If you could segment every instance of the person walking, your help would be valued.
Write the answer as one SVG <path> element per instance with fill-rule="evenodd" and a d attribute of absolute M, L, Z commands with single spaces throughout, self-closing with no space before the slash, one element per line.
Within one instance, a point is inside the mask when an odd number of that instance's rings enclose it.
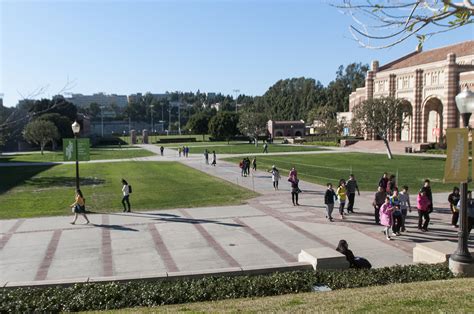
<path fill-rule="evenodd" d="M 205 160 L 205 164 L 208 165 L 209 165 L 209 153 L 207 149 L 205 149 L 204 154 Z"/>
<path fill-rule="evenodd" d="M 375 193 L 374 200 L 372 204 L 374 208 L 374 215 L 376 225 L 380 224 L 380 209 L 381 207 L 384 203 L 387 195 L 383 187 L 382 186 L 378 186 L 377 192 Z"/>
<path fill-rule="evenodd" d="M 390 233 L 390 229 L 392 225 L 392 211 L 393 209 L 391 204 L 390 203 L 390 197 L 386 195 L 384 204 L 380 207 L 380 214 L 379 212 L 380 218 L 380 223 L 385 227 L 383 231 L 385 235 L 387 240 L 391 240 Z"/>
<path fill-rule="evenodd" d="M 216 154 L 214 150 L 212 154 L 213 154 L 212 158 L 213 156 L 212 160 L 211 166 L 212 164 L 212 166 L 216 166 Z"/>
<path fill-rule="evenodd" d="M 272 179 L 274 190 L 278 190 L 280 188 L 278 187 L 280 178 L 281 178 L 278 170 L 275 165 L 273 165 L 271 171 L 270 171 L 272 175 Z"/>
<path fill-rule="evenodd" d="M 389 180 L 387 184 L 387 193 L 390 195 L 392 195 L 395 189 L 398 189 L 396 182 L 396 176 L 394 175 L 390 175 Z"/>
<path fill-rule="evenodd" d="M 422 189 L 419 193 L 417 197 L 417 201 L 418 217 L 419 217 L 418 222 L 418 229 L 422 231 L 423 232 L 427 232 L 430 219 L 430 215 L 429 217 L 430 211 L 430 206 L 431 202 L 426 194 L 426 190 Z M 423 221 L 424 218 L 424 223 Z"/>
<path fill-rule="evenodd" d="M 178 156 L 181 157 L 182 149 L 181 147 L 178 147 Z"/>
<path fill-rule="evenodd" d="M 254 157 L 252 161 L 252 168 L 255 173 L 257 170 L 257 164 L 256 157 Z"/>
<path fill-rule="evenodd" d="M 332 222 L 333 220 L 332 214 L 334 206 L 335 200 L 337 197 L 335 192 L 331 183 L 327 183 L 327 189 L 325 193 L 324 199 L 326 208 L 326 219 L 327 219 Z"/>
<path fill-rule="evenodd" d="M 471 232 L 474 224 L 474 200 L 472 197 L 472 191 L 468 191 L 467 194 L 467 201 L 468 227 L 467 229 L 468 237 Z M 460 204 L 461 200 L 460 199 L 458 207 L 460 208 Z"/>
<path fill-rule="evenodd" d="M 458 228 L 459 210 L 458 204 L 460 200 L 460 191 L 458 187 L 454 187 L 452 193 L 448 195 L 448 200 L 452 214 L 452 218 L 451 223 L 454 228 Z"/>
<path fill-rule="evenodd" d="M 432 190 L 431 189 L 430 180 L 428 179 L 427 178 L 424 182 L 422 189 L 425 193 L 425 196 L 429 198 L 428 199 L 430 202 L 429 207 L 428 209 L 429 213 L 433 212 L 434 205 L 433 204 Z"/>
<path fill-rule="evenodd" d="M 295 167 L 292 167 L 289 173 L 288 179 L 290 182 L 290 178 L 291 180 L 295 180 L 299 179 L 297 177 L 297 171 Z"/>
<path fill-rule="evenodd" d="M 389 182 L 388 173 L 384 172 L 383 175 L 379 181 L 378 186 L 383 188 L 384 191 L 387 192 L 388 182 Z"/>
<path fill-rule="evenodd" d="M 405 223 L 408 212 L 411 212 L 410 195 L 409 197 L 408 189 L 409 189 L 407 185 L 404 185 L 402 191 L 398 196 L 400 207 L 402 214 L 401 232 L 405 232 L 406 230 Z"/>
<path fill-rule="evenodd" d="M 131 207 L 129 199 L 130 193 L 131 191 L 130 186 L 126 180 L 124 179 L 122 179 L 122 195 L 123 193 L 122 202 L 121 200 L 124 209 L 123 212 L 131 212 Z M 128 209 L 127 210 L 126 204 L 128 205 Z"/>
<path fill-rule="evenodd" d="M 162 157 L 164 154 L 164 147 L 162 146 L 160 146 L 160 153 Z"/>
<path fill-rule="evenodd" d="M 356 190 L 357 192 L 360 197 L 360 193 L 357 182 L 353 174 L 350 174 L 349 178 L 346 184 L 347 193 L 348 201 L 348 205 L 347 209 L 348 213 L 354 213 L 353 209 L 354 205 L 355 198 L 355 194 Z"/>
<path fill-rule="evenodd" d="M 290 180 L 291 188 L 292 202 L 294 206 L 298 206 L 300 205 L 298 202 L 298 195 L 300 192 L 299 185 L 298 187 L 299 181 L 300 180 L 294 178 L 290 179 L 292 180 L 288 179 L 289 182 Z"/>
<path fill-rule="evenodd" d="M 74 214 L 74 219 L 71 223 L 71 224 L 75 224 L 80 213 L 86 220 L 86 224 L 89 224 L 90 222 L 85 212 L 85 200 L 82 193 L 80 189 L 78 189 L 77 188 L 75 197 L 75 201 L 74 203 L 70 205 L 71 209 Z"/>
<path fill-rule="evenodd" d="M 390 196 L 390 201 L 392 208 L 392 227 L 393 235 L 396 236 L 400 236 L 401 234 L 400 232 L 402 224 L 402 213 L 400 208 L 400 204 L 398 190 L 399 189 L 395 188 L 391 197 Z"/>
<path fill-rule="evenodd" d="M 268 144 L 265 142 L 263 146 L 263 153 L 268 153 Z"/>
<path fill-rule="evenodd" d="M 344 209 L 347 196 L 346 186 L 344 178 L 339 181 L 339 185 L 336 191 L 336 194 L 338 198 L 339 202 L 339 211 L 341 219 L 344 219 Z"/>

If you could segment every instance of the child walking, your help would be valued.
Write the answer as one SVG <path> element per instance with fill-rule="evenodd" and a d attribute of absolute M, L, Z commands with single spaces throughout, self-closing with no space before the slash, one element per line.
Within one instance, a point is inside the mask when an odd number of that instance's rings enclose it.
<path fill-rule="evenodd" d="M 401 231 L 404 232 L 406 231 L 405 223 L 408 211 L 411 212 L 410 195 L 409 197 L 408 189 L 409 189 L 407 185 L 406 184 L 403 188 L 402 192 L 398 195 L 400 205 L 401 213 L 402 211 L 402 216 Z"/>
<path fill-rule="evenodd" d="M 399 199 L 398 188 L 395 188 L 391 197 L 390 196 L 390 201 L 392 208 L 392 227 L 393 235 L 396 236 L 400 236 L 401 234 L 400 232 L 402 224 L 402 213 L 400 207 L 400 203 Z"/>
<path fill-rule="evenodd" d="M 392 206 L 390 202 L 390 197 L 386 196 L 384 204 L 380 207 L 380 214 L 379 212 L 380 219 L 380 223 L 385 227 L 383 231 L 385 235 L 387 240 L 391 240 L 390 233 L 390 229 L 392 225 L 392 210 L 393 210 Z"/>
<path fill-rule="evenodd" d="M 327 183 L 327 189 L 325 193 L 325 197 L 324 197 L 326 208 L 326 219 L 327 219 L 332 222 L 333 221 L 332 214 L 334 206 L 335 199 L 337 198 L 336 194 L 334 191 L 331 183 Z"/>

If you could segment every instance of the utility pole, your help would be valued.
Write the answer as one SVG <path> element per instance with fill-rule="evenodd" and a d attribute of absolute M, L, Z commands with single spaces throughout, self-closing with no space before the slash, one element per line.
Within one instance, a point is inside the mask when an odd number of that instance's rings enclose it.
<path fill-rule="evenodd" d="M 104 137 L 104 132 L 103 117 L 103 112 L 104 106 L 100 106 L 101 112 L 101 137 Z"/>
<path fill-rule="evenodd" d="M 235 112 L 237 113 L 238 110 L 237 105 L 237 99 L 240 92 L 240 90 L 238 89 L 233 89 L 233 91 L 235 95 Z"/>

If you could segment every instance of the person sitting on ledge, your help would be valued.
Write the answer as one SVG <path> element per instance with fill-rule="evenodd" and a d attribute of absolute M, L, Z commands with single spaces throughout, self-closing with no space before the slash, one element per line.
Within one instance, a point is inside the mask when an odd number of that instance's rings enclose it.
<path fill-rule="evenodd" d="M 372 266 L 368 260 L 362 257 L 355 257 L 353 253 L 348 247 L 348 243 L 344 240 L 340 240 L 338 245 L 336 249 L 337 251 L 346 256 L 346 258 L 350 265 L 349 267 L 351 268 L 364 269 L 370 269 Z"/>

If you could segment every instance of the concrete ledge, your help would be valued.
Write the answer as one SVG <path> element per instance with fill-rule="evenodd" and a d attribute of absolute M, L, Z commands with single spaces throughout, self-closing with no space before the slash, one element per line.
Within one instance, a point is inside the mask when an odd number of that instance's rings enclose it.
<path fill-rule="evenodd" d="M 443 241 L 433 241 L 435 242 L 418 243 L 413 249 L 413 263 L 426 263 L 431 264 L 447 262 L 451 254 L 456 250 L 457 246 L 457 242 Z"/>
<path fill-rule="evenodd" d="M 229 276 L 242 275 L 242 269 L 239 267 L 229 267 L 231 268 L 214 269 L 210 269 L 190 271 L 172 272 L 168 272 L 168 279 L 185 279 L 183 278 L 191 279 L 195 279 L 212 276 Z"/>
<path fill-rule="evenodd" d="M 474 277 L 474 262 L 470 263 L 465 263 L 453 261 L 452 259 L 449 259 L 449 268 L 453 273 L 453 274 L 465 277 Z"/>
<path fill-rule="evenodd" d="M 318 248 L 302 249 L 298 257 L 298 262 L 305 262 L 311 264 L 315 270 L 328 269 L 346 269 L 350 267 L 349 263 L 344 255 L 334 249 L 326 247 L 322 247 Z"/>
<path fill-rule="evenodd" d="M 118 282 L 127 282 L 141 280 L 147 280 L 166 279 L 167 275 L 166 271 L 161 273 L 147 274 L 137 276 L 131 275 L 123 275 L 107 277 L 90 277 L 88 281 L 88 283 L 97 283 Z"/>
<path fill-rule="evenodd" d="M 255 266 L 244 266 L 241 268 L 244 275 L 251 275 L 266 274 L 274 272 L 284 272 L 300 270 L 309 270 L 313 269 L 311 264 L 304 262 L 293 262 L 295 263 L 290 263 L 286 265 L 277 265 Z"/>
<path fill-rule="evenodd" d="M 33 281 L 11 282 L 7 282 L 4 287 L 5 288 L 9 288 L 32 287 L 38 287 L 61 286 L 70 286 L 79 283 L 87 283 L 89 280 L 88 276 L 83 278 L 77 278 L 69 279 L 55 280 Z"/>

